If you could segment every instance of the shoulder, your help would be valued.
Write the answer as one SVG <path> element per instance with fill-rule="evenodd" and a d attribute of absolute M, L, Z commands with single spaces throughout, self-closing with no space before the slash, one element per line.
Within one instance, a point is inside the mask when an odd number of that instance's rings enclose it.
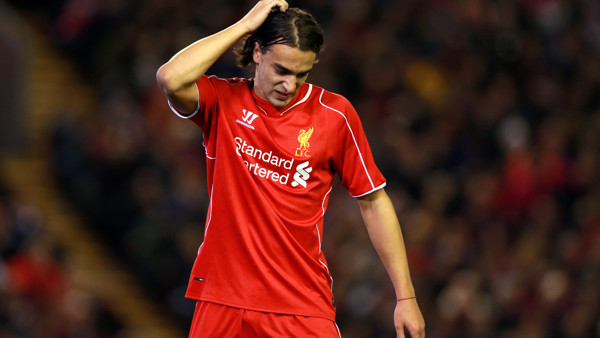
<path fill-rule="evenodd" d="M 348 99 L 341 95 L 327 90 L 321 87 L 316 86 L 312 84 L 314 94 L 313 98 L 318 104 L 321 108 L 344 115 L 346 115 L 348 111 L 354 111 L 352 105 Z"/>
<path fill-rule="evenodd" d="M 197 82 L 204 82 L 209 83 L 216 88 L 234 88 L 238 89 L 243 88 L 247 88 L 248 84 L 251 80 L 244 78 L 223 78 L 213 75 L 205 75 Z"/>

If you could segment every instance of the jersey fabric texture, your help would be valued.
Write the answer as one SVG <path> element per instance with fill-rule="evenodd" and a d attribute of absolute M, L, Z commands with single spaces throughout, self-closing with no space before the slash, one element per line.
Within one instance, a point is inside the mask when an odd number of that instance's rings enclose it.
<path fill-rule="evenodd" d="M 368 194 L 385 186 L 385 180 L 375 164 L 358 115 L 350 103 L 343 97 L 313 85 L 305 83 L 291 102 L 280 110 L 255 95 L 252 79 L 223 79 L 213 76 L 204 76 L 196 83 L 199 94 L 198 110 L 189 116 L 183 116 L 174 109 L 176 114 L 190 119 L 202 129 L 207 161 L 207 179 L 210 201 L 207 214 L 204 239 L 192 269 L 186 297 L 249 310 L 335 319 L 335 308 L 332 291 L 332 278 L 322 251 L 323 219 L 336 172 L 351 195 L 356 197 Z"/>

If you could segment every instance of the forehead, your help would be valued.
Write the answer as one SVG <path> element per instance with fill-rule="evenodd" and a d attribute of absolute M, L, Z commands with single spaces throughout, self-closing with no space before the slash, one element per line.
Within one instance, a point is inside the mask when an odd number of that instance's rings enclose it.
<path fill-rule="evenodd" d="M 264 55 L 264 60 L 271 63 L 276 63 L 288 69 L 295 71 L 305 71 L 311 69 L 316 60 L 316 53 L 312 51 L 304 51 L 296 47 L 293 47 L 281 44 L 275 44 L 268 47 L 267 51 Z"/>

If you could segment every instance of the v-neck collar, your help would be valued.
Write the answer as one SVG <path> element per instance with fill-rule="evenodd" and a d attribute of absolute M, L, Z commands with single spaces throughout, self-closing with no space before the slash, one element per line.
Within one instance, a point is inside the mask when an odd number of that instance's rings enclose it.
<path fill-rule="evenodd" d="M 263 99 L 259 97 L 254 90 L 254 78 L 248 84 L 253 97 L 258 107 L 262 112 L 268 116 L 281 116 L 288 112 L 293 108 L 298 105 L 306 101 L 310 95 L 312 91 L 312 85 L 307 83 L 303 84 L 298 92 L 295 96 L 286 106 L 279 108 L 276 107 L 268 101 Z"/>

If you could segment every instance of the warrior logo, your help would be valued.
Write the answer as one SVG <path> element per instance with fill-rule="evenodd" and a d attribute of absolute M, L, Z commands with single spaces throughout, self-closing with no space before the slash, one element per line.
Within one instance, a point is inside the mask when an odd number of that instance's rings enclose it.
<path fill-rule="evenodd" d="M 294 187 L 298 187 L 296 186 L 300 185 L 305 188 L 307 187 L 306 180 L 310 177 L 309 173 L 312 171 L 312 167 L 308 167 L 309 163 L 309 161 L 305 161 L 297 166 L 296 170 L 297 172 L 293 175 L 294 181 L 290 184 Z"/>
<path fill-rule="evenodd" d="M 254 130 L 255 128 L 252 124 L 254 120 L 258 117 L 258 115 L 252 112 L 245 109 L 243 109 L 242 112 L 242 120 L 237 119 L 236 122 L 240 124 L 245 125 L 244 126 Z"/>
<path fill-rule="evenodd" d="M 242 116 L 243 121 L 249 124 L 252 124 L 254 120 L 258 117 L 258 115 L 250 111 L 243 109 L 243 118 Z"/>
<path fill-rule="evenodd" d="M 300 144 L 300 146 L 296 149 L 295 154 L 295 156 L 306 157 L 310 157 L 310 150 L 308 149 L 310 145 L 309 142 L 308 142 L 313 133 L 314 128 L 310 127 L 308 130 L 302 129 L 299 133 L 298 140 Z"/>

